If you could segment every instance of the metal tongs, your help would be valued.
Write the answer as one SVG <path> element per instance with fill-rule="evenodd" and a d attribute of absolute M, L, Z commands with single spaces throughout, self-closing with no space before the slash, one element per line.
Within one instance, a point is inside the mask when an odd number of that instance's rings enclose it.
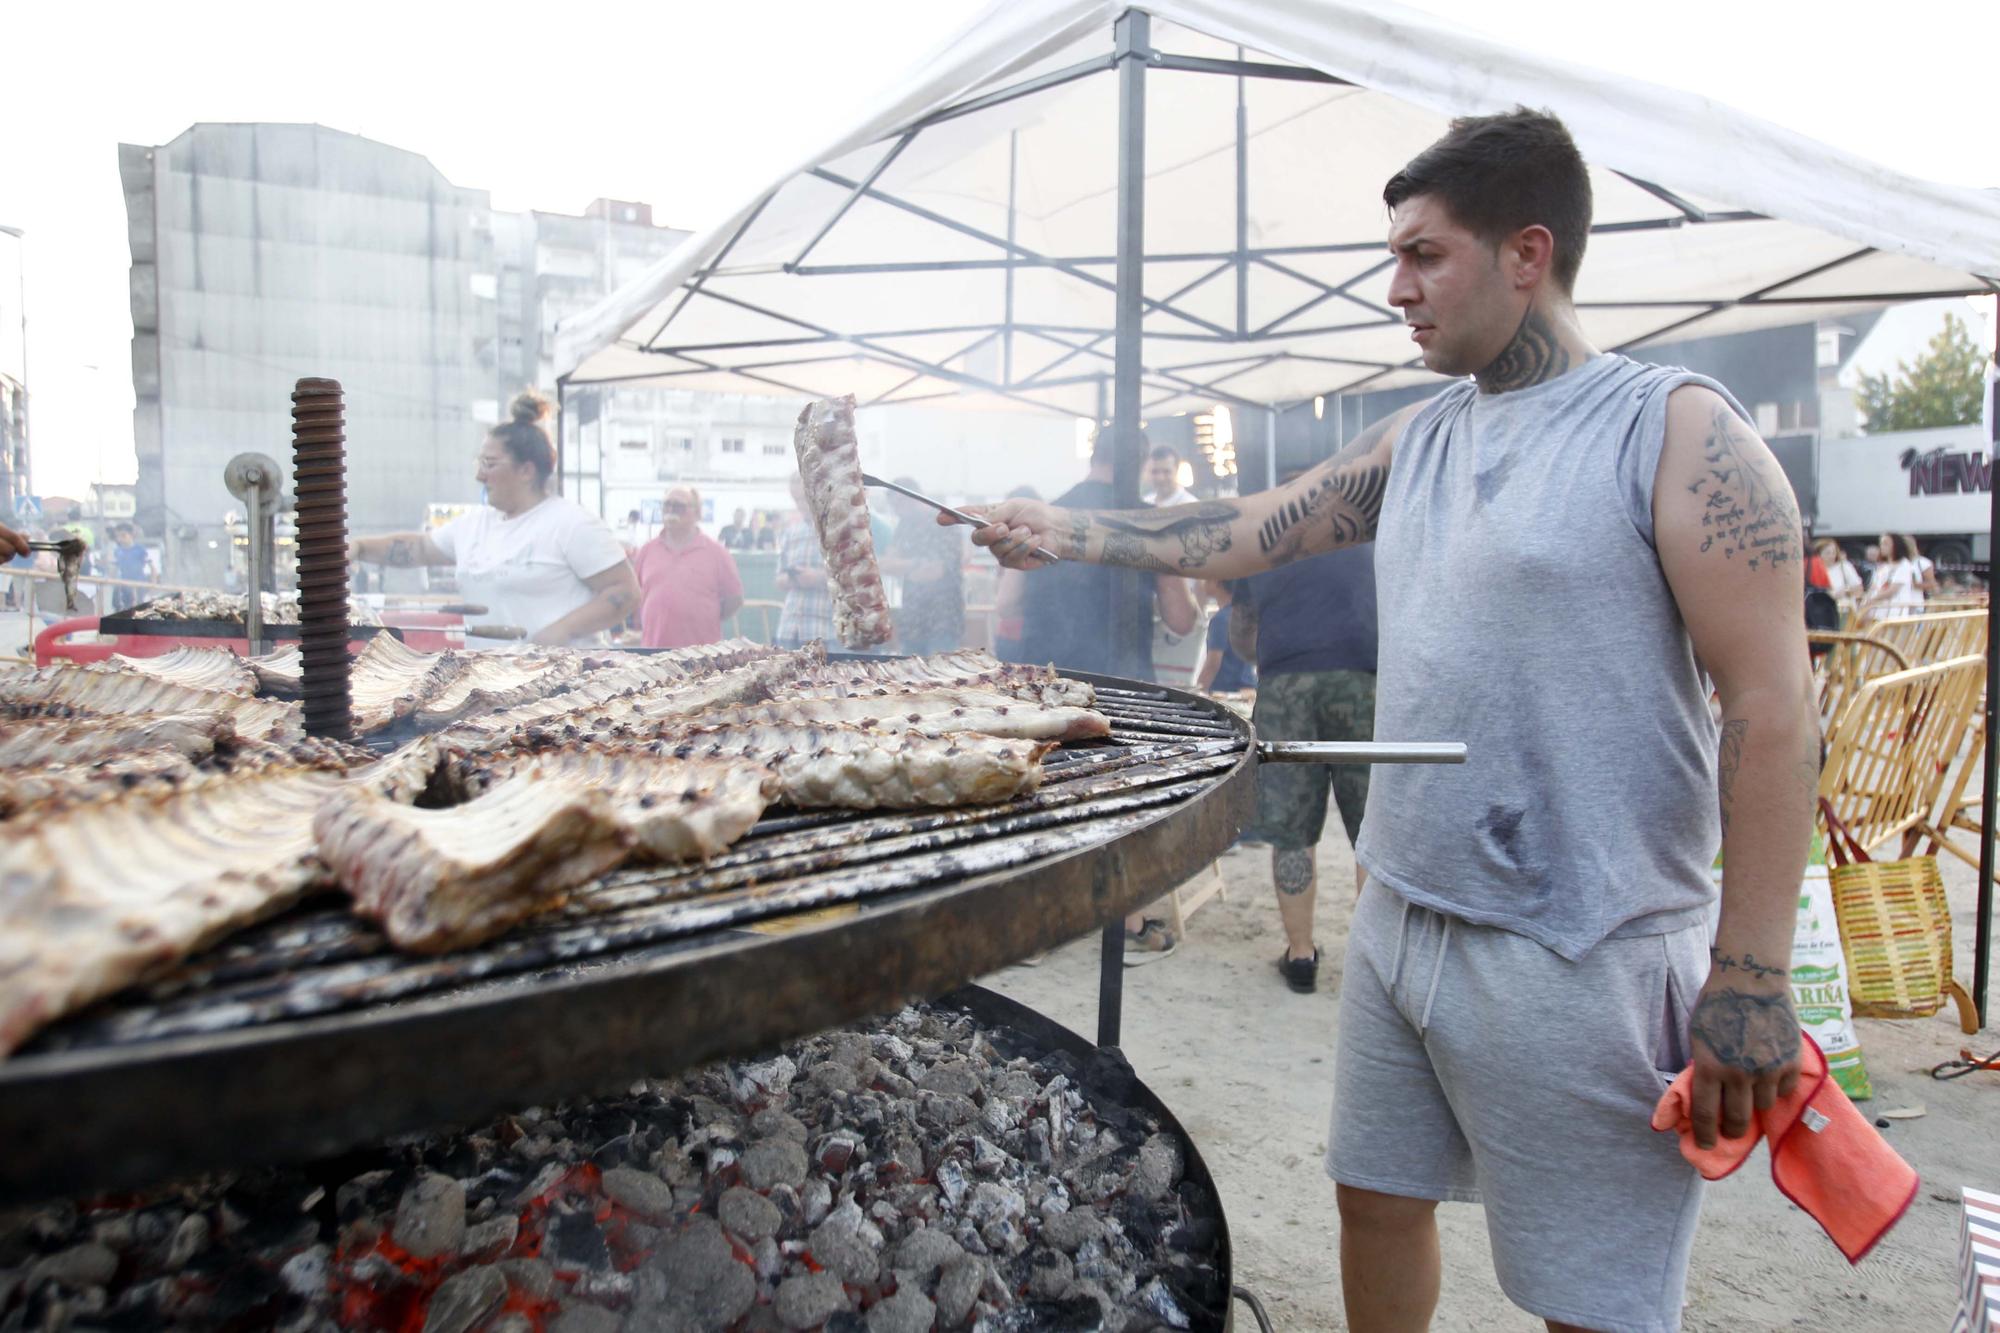
<path fill-rule="evenodd" d="M 863 472 L 861 479 L 864 486 L 875 487 L 891 490 L 942 512 L 959 522 L 976 528 L 990 526 L 990 520 L 970 514 L 914 490 Z M 1061 558 L 1039 545 L 1032 554 L 1050 564 L 1059 563 Z"/>
<path fill-rule="evenodd" d="M 75 612 L 77 583 L 83 557 L 88 548 L 85 541 L 75 536 L 60 541 L 30 540 L 27 544 L 30 550 L 54 552 L 58 555 L 58 573 L 64 593 L 66 612 Z"/>

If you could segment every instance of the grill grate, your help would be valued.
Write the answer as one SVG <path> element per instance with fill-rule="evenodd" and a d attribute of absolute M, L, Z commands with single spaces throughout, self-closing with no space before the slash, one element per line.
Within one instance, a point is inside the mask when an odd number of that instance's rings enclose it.
<path fill-rule="evenodd" d="M 0 1206 L 142 1185 L 189 1172 L 316 1158 L 391 1135 L 471 1122 L 505 1109 L 624 1086 L 631 1079 L 756 1050 L 949 989 L 1114 919 L 1204 867 L 1226 847 L 1255 804 L 1251 728 L 1206 699 L 1114 678 L 1087 677 L 1112 723 L 1111 737 L 1051 752 L 1037 792 L 1001 806 L 896 813 L 779 813 L 727 852 L 698 867 L 618 873 L 583 889 L 569 905 L 474 951 L 427 958 L 403 956 L 330 897 L 306 903 L 51 1028 L 0 1065 Z"/>

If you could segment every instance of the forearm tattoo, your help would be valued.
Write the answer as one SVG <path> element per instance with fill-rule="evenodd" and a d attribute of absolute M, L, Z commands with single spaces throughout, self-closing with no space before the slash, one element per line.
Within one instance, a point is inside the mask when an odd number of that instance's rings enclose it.
<path fill-rule="evenodd" d="M 417 551 L 416 544 L 402 538 L 390 540 L 384 562 L 388 566 L 407 567 L 416 564 Z"/>
<path fill-rule="evenodd" d="M 1704 447 L 1705 472 L 1688 487 L 1689 494 L 1704 496 L 1702 553 L 1718 550 L 1727 561 L 1742 555 L 1749 569 L 1796 567 L 1803 561 L 1800 516 L 1789 483 L 1768 459 L 1759 458 L 1741 423 L 1728 408 L 1716 407 Z"/>
<path fill-rule="evenodd" d="M 1771 994 L 1753 994 L 1730 989 L 1705 991 L 1692 1017 L 1690 1033 L 1709 1048 L 1722 1064 L 1756 1076 L 1775 1072 L 1797 1058 L 1800 1049 L 1799 1030 L 1787 995 L 1782 991 Z"/>
<path fill-rule="evenodd" d="M 1088 551 L 1089 532 L 1094 527 L 1104 532 L 1100 556 L 1105 563 L 1170 574 L 1199 574 L 1213 557 L 1230 551 L 1233 541 L 1232 524 L 1242 516 L 1238 506 L 1225 502 L 1213 501 L 1156 511 L 1076 511 L 1071 515 L 1066 541 L 1070 558 L 1079 558 Z"/>
<path fill-rule="evenodd" d="M 1313 849 L 1273 850 L 1273 876 L 1278 893 L 1288 896 L 1297 896 L 1314 889 L 1316 882 L 1316 870 Z"/>
<path fill-rule="evenodd" d="M 1729 830 L 1734 787 L 1742 762 L 1744 742 L 1749 724 L 1747 719 L 1731 719 L 1724 722 L 1721 733 L 1718 757 L 1718 792 L 1722 831 L 1726 836 Z"/>
<path fill-rule="evenodd" d="M 1530 305 L 1510 342 L 1490 364 L 1474 376 L 1482 393 L 1495 394 L 1532 386 L 1558 377 L 1570 369 L 1572 358 L 1562 344 L 1555 328 L 1538 307 Z"/>

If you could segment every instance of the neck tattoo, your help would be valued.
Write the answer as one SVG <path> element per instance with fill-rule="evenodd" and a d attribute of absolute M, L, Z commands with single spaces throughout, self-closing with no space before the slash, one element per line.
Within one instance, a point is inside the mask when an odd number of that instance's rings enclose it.
<path fill-rule="evenodd" d="M 1475 376 L 1482 393 L 1496 394 L 1540 384 L 1566 373 L 1571 367 L 1572 359 L 1553 323 L 1532 303 L 1525 312 L 1514 337 L 1495 359 Z"/>

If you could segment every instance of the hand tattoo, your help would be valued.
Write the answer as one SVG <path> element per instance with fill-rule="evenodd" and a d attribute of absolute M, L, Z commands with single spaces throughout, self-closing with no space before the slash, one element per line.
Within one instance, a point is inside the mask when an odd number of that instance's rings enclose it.
<path fill-rule="evenodd" d="M 1559 377 L 1570 369 L 1573 360 L 1562 344 L 1555 328 L 1538 307 L 1530 304 L 1513 339 L 1486 368 L 1475 374 L 1481 393 L 1496 394 L 1531 386 Z"/>
<path fill-rule="evenodd" d="M 1691 1020 L 1691 1035 L 1707 1046 L 1722 1064 L 1755 1076 L 1774 1073 L 1797 1058 L 1800 1048 L 1799 1031 L 1788 993 L 1756 994 L 1729 989 L 1704 991 Z"/>
<path fill-rule="evenodd" d="M 1758 456 L 1757 445 L 1732 411 L 1720 405 L 1715 408 L 1704 450 L 1706 470 L 1694 489 L 1707 491 L 1704 501 L 1702 553 L 1718 549 L 1726 561 L 1742 554 L 1750 571 L 1801 564 L 1803 550 L 1799 512 L 1789 484 L 1780 470 L 1773 479 L 1773 459 Z"/>

